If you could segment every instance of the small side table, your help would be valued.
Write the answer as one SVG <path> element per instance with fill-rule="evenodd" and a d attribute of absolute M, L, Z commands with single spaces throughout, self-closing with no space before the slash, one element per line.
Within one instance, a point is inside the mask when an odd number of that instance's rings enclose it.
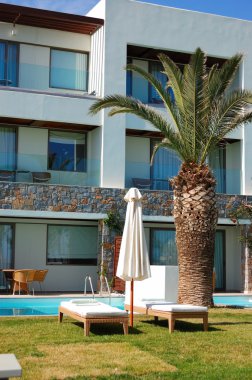
<path fill-rule="evenodd" d="M 22 369 L 14 354 L 0 354 L 0 379 L 4 379 L 7 380 L 11 377 L 21 377 L 22 373 Z"/>

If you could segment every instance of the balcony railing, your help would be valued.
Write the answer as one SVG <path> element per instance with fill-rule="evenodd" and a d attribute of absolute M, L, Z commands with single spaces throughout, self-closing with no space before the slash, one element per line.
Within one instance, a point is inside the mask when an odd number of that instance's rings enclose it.
<path fill-rule="evenodd" d="M 48 65 L 44 65 L 24 63 L 19 63 L 18 66 L 13 68 L 0 76 L 0 86 L 30 90 L 41 92 L 72 94 L 78 95 L 88 94 L 89 88 L 89 82 L 91 77 L 99 77 L 99 72 L 91 72 L 82 70 L 59 68 L 61 67 L 54 67 L 52 71 Z M 94 88 L 91 88 L 92 95 L 97 95 Z M 0 67 L 4 65 L 0 59 Z"/>
<path fill-rule="evenodd" d="M 154 171 L 152 166 L 146 162 L 139 162 L 127 161 L 125 169 L 125 187 L 128 188 L 133 187 L 131 186 L 139 187 L 139 189 L 151 190 L 172 190 L 171 186 L 169 181 L 176 175 L 175 171 L 171 169 L 164 170 L 163 166 L 159 171 L 157 166 Z M 241 195 L 241 171 L 238 169 L 214 169 L 213 171 L 217 182 L 216 189 L 216 193 L 230 194 L 234 194 Z M 160 175 L 154 175 L 154 173 L 163 173 L 166 172 L 171 174 L 164 177 Z"/>
<path fill-rule="evenodd" d="M 0 182 L 41 183 L 67 185 L 92 186 L 100 186 L 100 161 L 95 159 L 87 159 L 87 168 L 86 172 L 60 171 L 47 169 L 47 155 L 31 154 L 17 154 L 16 159 L 16 165 L 13 164 L 14 158 L 13 159 L 12 164 L 8 164 L 6 156 L 4 153 L 0 153 Z"/>

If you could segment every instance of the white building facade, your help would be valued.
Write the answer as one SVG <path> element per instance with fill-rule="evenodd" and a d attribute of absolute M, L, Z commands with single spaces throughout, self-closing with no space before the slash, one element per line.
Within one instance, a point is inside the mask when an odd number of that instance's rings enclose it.
<path fill-rule="evenodd" d="M 98 98 L 112 93 L 133 95 L 163 112 L 163 107 L 157 95 L 145 81 L 123 70 L 127 62 L 132 62 L 155 74 L 163 81 L 157 57 L 158 52 L 164 52 L 181 65 L 185 64 L 194 50 L 199 46 L 207 53 L 209 66 L 215 63 L 221 64 L 228 58 L 238 52 L 244 53 L 244 60 L 234 84 L 237 88 L 252 88 L 252 51 L 250 40 L 252 33 L 252 23 L 244 21 L 127 0 L 102 0 L 85 16 L 77 16 L 8 5 L 0 4 L 0 233 L 1 239 L 0 268 L 36 268 L 49 270 L 44 286 L 46 291 L 79 291 L 83 289 L 85 276 L 91 275 L 95 285 L 101 260 L 105 258 L 109 278 L 113 275 L 114 267 L 113 244 L 114 233 L 107 231 L 102 222 L 109 212 L 118 212 L 123 219 L 125 208 L 123 197 L 126 189 L 136 184 L 144 194 L 144 223 L 153 272 L 160 281 L 158 288 L 167 287 L 168 277 L 176 278 L 177 266 L 174 223 L 171 214 L 172 193 L 167 179 L 177 174 L 180 162 L 172 152 L 160 151 L 151 167 L 150 159 L 154 143 L 163 136 L 147 123 L 129 115 L 109 118 L 106 111 L 94 116 L 89 115 L 89 107 Z M 248 126 L 232 132 L 223 147 L 218 147 L 208 161 L 216 174 L 220 218 L 216 238 L 215 267 L 217 275 L 217 290 L 244 291 L 244 251 L 238 239 L 240 231 L 227 216 L 226 206 L 234 194 L 249 201 L 252 194 L 252 167 L 250 163 L 250 153 L 252 145 L 252 129 Z M 0 286 L 6 286 L 3 276 Z M 150 286 L 157 286 L 156 281 Z"/>

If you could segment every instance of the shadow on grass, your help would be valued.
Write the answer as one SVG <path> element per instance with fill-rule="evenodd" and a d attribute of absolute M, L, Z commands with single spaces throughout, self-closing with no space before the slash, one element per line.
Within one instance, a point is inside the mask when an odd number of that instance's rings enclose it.
<path fill-rule="evenodd" d="M 203 333 L 203 324 L 201 323 L 188 322 L 180 320 L 176 320 L 175 327 L 174 331 L 189 332 L 193 332 L 198 331 L 198 332 L 202 331 Z M 168 329 L 168 320 L 157 320 L 159 321 L 151 320 L 143 320 L 142 322 L 150 325 L 162 327 Z M 220 329 L 216 328 L 211 325 L 208 326 L 208 331 L 220 331 Z"/>
<path fill-rule="evenodd" d="M 105 376 L 107 377 L 101 376 L 95 377 L 96 380 L 108 380 L 108 378 L 111 380 L 138 380 L 142 378 L 141 376 L 137 376 L 125 374 L 117 374 L 119 375 L 113 374 L 115 375 L 110 375 L 109 377 Z M 90 380 L 90 377 L 82 376 L 78 376 L 76 377 L 70 377 L 64 379 L 66 380 Z M 52 380 L 54 380 L 53 378 Z"/>
<path fill-rule="evenodd" d="M 122 324 L 105 323 L 101 323 L 99 324 L 91 324 L 90 331 L 90 333 L 92 333 L 98 336 L 99 335 L 123 335 L 124 333 Z M 129 334 L 134 335 L 142 334 L 142 331 L 133 327 L 133 328 L 129 326 Z M 83 330 L 83 323 L 79 322 L 71 322 L 74 324 L 79 327 Z"/>
<path fill-rule="evenodd" d="M 217 325 L 224 325 L 222 326 L 226 325 L 228 326 L 229 325 L 252 325 L 252 322 L 248 322 L 247 321 L 243 322 L 215 322 L 212 324 Z"/>

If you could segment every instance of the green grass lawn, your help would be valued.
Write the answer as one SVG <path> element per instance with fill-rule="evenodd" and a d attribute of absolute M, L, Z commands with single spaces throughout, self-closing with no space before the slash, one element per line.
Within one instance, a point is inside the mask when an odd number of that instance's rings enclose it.
<path fill-rule="evenodd" d="M 31 380 L 64 379 L 123 379 L 214 379 L 218 380 L 227 379 L 252 379 L 252 310 L 232 309 L 222 309 L 216 308 L 209 311 L 209 332 L 202 332 L 202 325 L 199 320 L 181 321 L 176 321 L 176 329 L 173 334 L 169 334 L 166 320 L 162 320 L 155 324 L 153 319 L 143 316 L 136 316 L 134 320 L 134 327 L 128 336 L 122 335 L 122 325 L 92 325 L 90 337 L 84 337 L 81 324 L 69 318 L 64 318 L 63 323 L 59 325 L 56 317 L 22 317 L 0 318 L 0 353 L 15 353 L 23 369 L 23 379 Z"/>

